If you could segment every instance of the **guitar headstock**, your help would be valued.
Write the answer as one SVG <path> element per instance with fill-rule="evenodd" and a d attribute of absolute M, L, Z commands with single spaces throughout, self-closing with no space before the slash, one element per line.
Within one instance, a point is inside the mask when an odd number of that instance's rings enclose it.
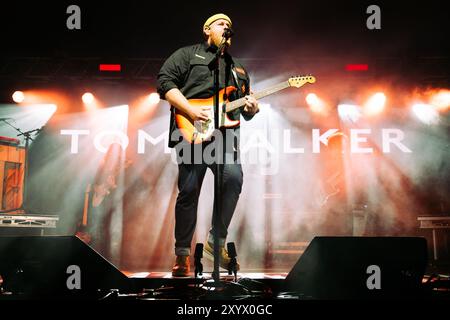
<path fill-rule="evenodd" d="M 299 88 L 305 84 L 308 83 L 315 83 L 316 81 L 315 77 L 310 75 L 305 75 L 307 76 L 300 76 L 292 77 L 288 79 L 289 85 L 295 87 Z"/>

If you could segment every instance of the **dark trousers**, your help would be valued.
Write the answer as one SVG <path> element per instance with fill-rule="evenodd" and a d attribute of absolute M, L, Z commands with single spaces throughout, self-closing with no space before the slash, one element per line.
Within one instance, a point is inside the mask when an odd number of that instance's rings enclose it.
<path fill-rule="evenodd" d="M 202 184 L 207 168 L 210 168 L 215 175 L 216 165 L 203 163 L 197 164 L 191 164 L 179 163 L 179 170 L 178 185 L 179 193 L 176 201 L 175 214 L 175 251 L 177 255 L 189 255 L 191 244 L 196 225 L 198 201 Z M 219 243 L 223 244 L 227 235 L 227 231 L 237 204 L 242 187 L 243 181 L 243 174 L 241 164 L 237 162 L 221 164 L 223 175 L 221 194 L 221 211 L 218 220 L 218 225 L 214 225 L 214 214 L 210 234 L 214 234 L 217 228 L 219 239 Z"/>

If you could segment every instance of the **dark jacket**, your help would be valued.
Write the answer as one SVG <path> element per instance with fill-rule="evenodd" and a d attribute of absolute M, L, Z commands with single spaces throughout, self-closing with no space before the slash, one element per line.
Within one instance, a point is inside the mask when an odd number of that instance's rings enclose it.
<path fill-rule="evenodd" d="M 187 99 L 196 98 L 209 98 L 215 94 L 214 87 L 214 76 L 212 64 L 217 47 L 208 45 L 207 42 L 181 48 L 174 52 L 164 63 L 157 77 L 158 83 L 158 92 L 161 98 L 165 99 L 165 94 L 170 90 L 177 87 Z M 225 53 L 220 62 L 220 70 L 219 75 L 220 89 L 230 85 L 237 87 L 235 94 L 230 95 L 229 100 L 231 101 L 249 94 L 250 90 L 250 80 L 248 74 L 240 62 L 236 59 Z M 174 147 L 179 141 L 171 141 L 172 132 L 176 129 L 176 124 L 174 118 L 174 109 L 172 106 L 171 115 L 169 137 L 169 147 Z M 247 114 L 240 109 L 236 109 L 228 115 L 232 119 L 239 119 L 241 113 L 246 120 L 250 120 L 253 116 Z M 230 70 L 235 70 L 236 78 Z M 233 128 L 233 130 L 239 130 L 239 128 Z M 237 85 L 235 78 L 239 82 Z"/>

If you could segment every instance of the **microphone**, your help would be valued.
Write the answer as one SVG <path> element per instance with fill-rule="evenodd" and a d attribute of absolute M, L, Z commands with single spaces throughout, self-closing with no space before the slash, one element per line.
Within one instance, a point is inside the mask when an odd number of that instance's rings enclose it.
<path fill-rule="evenodd" d="M 234 34 L 234 31 L 230 28 L 225 28 L 223 33 L 223 37 L 226 39 L 227 39 L 231 38 Z"/>

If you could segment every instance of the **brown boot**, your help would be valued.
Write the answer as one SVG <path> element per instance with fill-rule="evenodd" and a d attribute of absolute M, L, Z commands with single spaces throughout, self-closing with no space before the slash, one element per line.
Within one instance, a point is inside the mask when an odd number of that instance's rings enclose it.
<path fill-rule="evenodd" d="M 175 277 L 188 277 L 190 272 L 190 257 L 188 256 L 178 256 L 177 255 L 175 264 L 172 270 L 172 276 Z"/>

